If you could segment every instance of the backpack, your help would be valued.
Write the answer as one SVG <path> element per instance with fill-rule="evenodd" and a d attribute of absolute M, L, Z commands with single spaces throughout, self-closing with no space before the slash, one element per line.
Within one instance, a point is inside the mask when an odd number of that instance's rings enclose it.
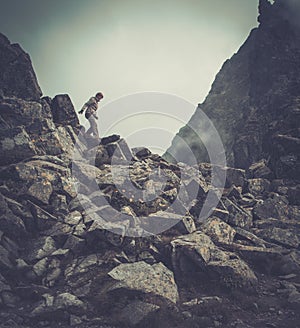
<path fill-rule="evenodd" d="M 85 118 L 88 119 L 92 116 L 93 112 L 91 111 L 93 111 L 90 107 L 86 109 L 85 114 Z"/>

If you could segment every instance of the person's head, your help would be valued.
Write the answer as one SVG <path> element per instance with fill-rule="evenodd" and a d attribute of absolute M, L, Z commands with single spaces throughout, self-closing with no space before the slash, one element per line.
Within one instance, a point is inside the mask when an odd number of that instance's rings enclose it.
<path fill-rule="evenodd" d="M 96 93 L 95 97 L 97 101 L 99 101 L 104 97 L 102 93 L 101 92 L 97 92 L 99 93 Z"/>

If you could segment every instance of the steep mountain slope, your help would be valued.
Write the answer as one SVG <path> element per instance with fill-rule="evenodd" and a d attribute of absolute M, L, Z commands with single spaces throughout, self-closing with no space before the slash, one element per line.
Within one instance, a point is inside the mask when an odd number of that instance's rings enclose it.
<path fill-rule="evenodd" d="M 206 113 L 218 130 L 225 147 L 228 164 L 242 168 L 248 168 L 252 163 L 265 158 L 278 177 L 285 177 L 294 178 L 299 175 L 299 149 L 300 145 L 299 132 L 300 104 L 300 25 L 296 18 L 300 16 L 300 7 L 299 2 L 292 0 L 276 0 L 273 5 L 266 0 L 260 0 L 259 9 L 259 27 L 251 31 L 249 37 L 237 53 L 231 59 L 226 61 L 218 74 L 206 99 L 198 108 L 186 126 L 182 128 L 174 139 L 168 152 L 180 161 L 188 161 L 183 140 L 191 148 L 199 161 L 208 161 L 207 155 L 197 133 L 207 131 L 205 126 L 200 117 L 200 111 Z M 165 158 L 172 160 L 166 153 Z"/>
<path fill-rule="evenodd" d="M 300 315 L 300 225 L 299 189 L 296 180 L 273 179 L 274 174 L 263 161 L 255 164 L 247 171 L 235 168 L 213 167 L 207 163 L 191 166 L 183 163 L 172 164 L 145 148 L 131 150 L 123 139 L 115 135 L 97 140 L 87 137 L 80 127 L 75 110 L 68 95 L 40 98 L 41 94 L 29 57 L 19 46 L 10 44 L 6 37 L 0 35 L 0 79 L 0 327 L 33 328 L 45 327 L 110 328 L 132 327 L 185 328 L 218 327 L 231 328 L 299 327 Z M 220 182 L 226 171 L 225 189 L 212 185 L 212 171 Z M 206 205 L 210 209 L 208 218 L 201 213 Z M 206 201 L 211 193 L 215 206 Z M 246 59 L 248 49 L 243 50 Z M 243 101 L 238 98 L 236 106 Z"/>

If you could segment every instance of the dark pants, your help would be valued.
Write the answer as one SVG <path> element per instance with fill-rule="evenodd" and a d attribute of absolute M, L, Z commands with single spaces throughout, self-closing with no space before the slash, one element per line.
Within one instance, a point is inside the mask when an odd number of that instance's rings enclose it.
<path fill-rule="evenodd" d="M 99 134 L 97 124 L 96 118 L 92 115 L 91 115 L 88 120 L 89 120 L 90 126 L 90 127 L 87 131 L 86 133 L 90 135 L 93 134 L 94 137 L 99 138 Z"/>

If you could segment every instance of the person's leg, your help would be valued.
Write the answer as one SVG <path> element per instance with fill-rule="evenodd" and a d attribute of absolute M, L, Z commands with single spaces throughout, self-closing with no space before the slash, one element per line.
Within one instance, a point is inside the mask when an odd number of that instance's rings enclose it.
<path fill-rule="evenodd" d="M 87 129 L 86 134 L 91 135 L 92 133 L 92 127 L 90 123 L 90 126 L 88 130 Z"/>
<path fill-rule="evenodd" d="M 87 132 L 89 134 L 93 133 L 94 137 L 99 138 L 99 134 L 98 129 L 97 122 L 94 116 L 91 116 L 89 119 L 90 127 Z"/>

